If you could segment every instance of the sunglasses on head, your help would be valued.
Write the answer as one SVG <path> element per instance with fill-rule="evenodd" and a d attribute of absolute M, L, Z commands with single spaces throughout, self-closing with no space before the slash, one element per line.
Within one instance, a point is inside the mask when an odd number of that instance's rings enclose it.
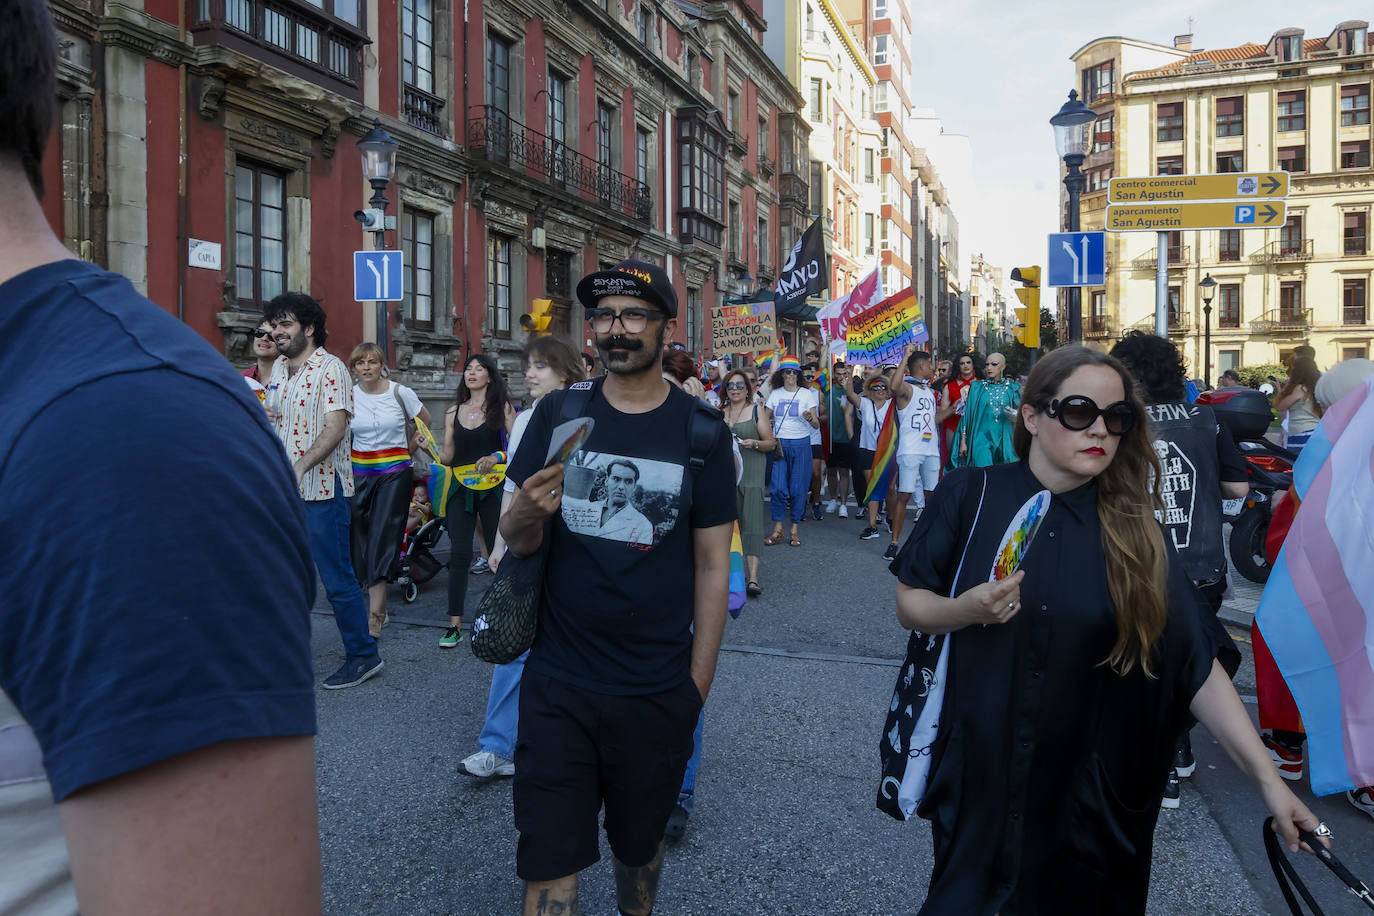
<path fill-rule="evenodd" d="M 1086 396 L 1075 395 L 1051 401 L 1043 410 L 1049 416 L 1058 420 L 1062 427 L 1072 431 L 1083 431 L 1093 426 L 1100 415 L 1103 419 L 1107 432 L 1115 436 L 1123 436 L 1132 429 L 1135 423 L 1135 415 L 1130 405 L 1124 401 L 1119 401 L 1102 408 Z"/>
<path fill-rule="evenodd" d="M 272 331 L 259 328 L 254 330 L 254 337 L 259 339 L 269 337 Z"/>

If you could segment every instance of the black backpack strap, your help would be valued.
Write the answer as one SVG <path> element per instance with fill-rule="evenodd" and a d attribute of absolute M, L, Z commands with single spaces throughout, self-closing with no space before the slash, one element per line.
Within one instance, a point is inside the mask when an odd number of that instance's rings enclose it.
<path fill-rule="evenodd" d="M 694 478 L 704 466 L 706 457 L 717 438 L 720 426 L 724 421 L 724 416 L 722 411 L 699 399 L 694 399 L 694 407 L 689 418 L 689 466 Z"/>
<path fill-rule="evenodd" d="M 559 424 L 584 415 L 593 397 L 599 393 L 601 386 L 604 381 L 604 375 L 594 378 L 575 382 L 566 389 L 561 406 Z"/>

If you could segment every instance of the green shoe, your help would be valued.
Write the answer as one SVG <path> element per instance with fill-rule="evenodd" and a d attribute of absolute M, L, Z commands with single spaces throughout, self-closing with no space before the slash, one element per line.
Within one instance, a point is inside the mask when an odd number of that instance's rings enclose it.
<path fill-rule="evenodd" d="M 461 642 L 461 630 L 457 627 L 449 627 L 441 637 L 438 644 L 442 648 L 454 648 Z"/>

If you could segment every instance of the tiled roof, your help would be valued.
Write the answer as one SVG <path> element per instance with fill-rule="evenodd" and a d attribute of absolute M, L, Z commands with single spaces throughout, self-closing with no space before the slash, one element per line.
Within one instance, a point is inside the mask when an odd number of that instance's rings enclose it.
<path fill-rule="evenodd" d="M 1134 80 L 1169 75 L 1188 71 L 1192 63 L 1208 61 L 1217 64 L 1222 64 L 1269 56 L 1267 46 L 1251 42 L 1235 47 L 1201 51 L 1161 67 L 1132 74 L 1127 79 Z M 1304 40 L 1303 45 L 1304 56 L 1314 52 L 1327 50 L 1327 38 L 1312 38 Z"/>

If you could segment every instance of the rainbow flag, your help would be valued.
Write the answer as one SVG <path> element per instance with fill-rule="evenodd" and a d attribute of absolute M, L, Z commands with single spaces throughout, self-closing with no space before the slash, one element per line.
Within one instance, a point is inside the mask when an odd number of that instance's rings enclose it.
<path fill-rule="evenodd" d="M 890 403 L 878 435 L 873 464 L 869 474 L 869 485 L 864 497 L 864 503 L 883 499 L 890 485 L 896 470 L 896 456 L 898 441 L 895 404 Z"/>
<path fill-rule="evenodd" d="M 746 589 L 747 585 L 741 537 L 739 526 L 737 521 L 732 532 L 730 555 L 729 590 L 728 609 L 732 617 L 737 619 L 747 599 Z"/>
<path fill-rule="evenodd" d="M 756 367 L 764 372 L 770 366 L 775 354 L 775 350 L 767 350 L 756 353 L 754 360 Z"/>
<path fill-rule="evenodd" d="M 1312 791 L 1319 796 L 1374 784 L 1374 602 L 1374 381 L 1373 377 L 1328 410 L 1294 465 L 1294 495 L 1302 500 L 1259 603 L 1255 620 L 1296 702 L 1307 730 Z"/>
<path fill-rule="evenodd" d="M 369 476 L 379 475 L 402 469 L 411 465 L 411 456 L 407 448 L 393 448 L 373 451 L 352 450 L 351 456 L 354 475 Z"/>

